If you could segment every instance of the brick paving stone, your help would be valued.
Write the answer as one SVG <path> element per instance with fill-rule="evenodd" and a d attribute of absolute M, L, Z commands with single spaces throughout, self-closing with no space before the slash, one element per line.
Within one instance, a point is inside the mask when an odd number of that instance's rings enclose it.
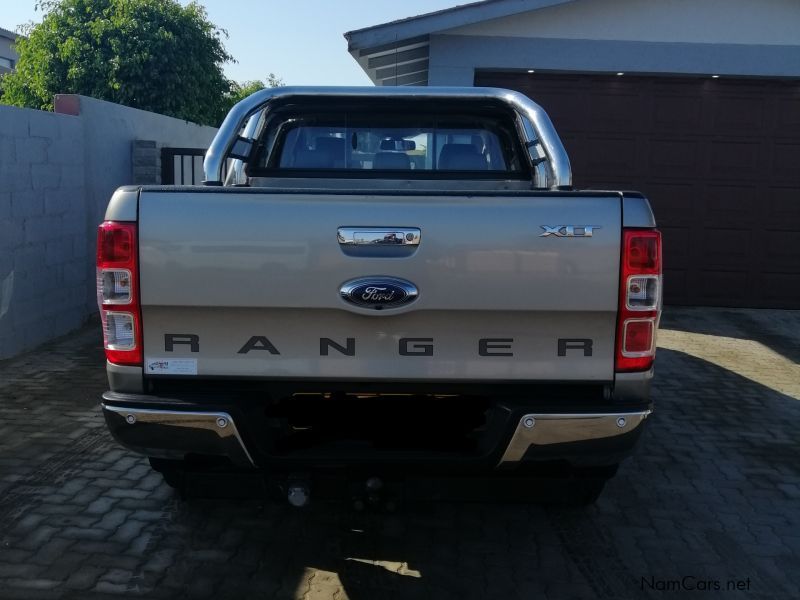
<path fill-rule="evenodd" d="M 94 588 L 95 591 L 108 593 L 116 596 L 125 595 L 129 592 L 129 587 L 127 583 L 115 583 L 107 581 L 99 581 Z"/>
<path fill-rule="evenodd" d="M 85 590 L 95 587 L 99 581 L 100 576 L 106 572 L 106 569 L 102 567 L 95 567 L 87 565 L 82 565 L 76 570 L 71 575 L 63 585 L 67 588 Z"/>
<path fill-rule="evenodd" d="M 78 541 L 68 540 L 71 542 L 70 551 L 81 552 L 79 553 L 90 555 L 94 554 L 99 555 L 107 555 L 112 557 L 121 553 L 124 549 L 124 545 L 115 542 L 103 541 L 79 540 Z"/>
<path fill-rule="evenodd" d="M 142 568 L 143 571 L 152 571 L 162 573 L 166 571 L 174 562 L 177 551 L 173 549 L 161 549 L 152 553 Z"/>
<path fill-rule="evenodd" d="M 65 581 L 86 562 L 87 555 L 71 551 L 61 556 L 58 561 L 47 569 L 47 574 L 48 578 L 61 581 Z"/>
<path fill-rule="evenodd" d="M 430 504 L 405 507 L 391 515 L 354 513 L 348 505 L 319 503 L 302 512 L 260 501 L 200 500 L 180 501 L 143 459 L 116 445 L 107 433 L 96 402 L 107 384 L 97 327 L 93 326 L 0 365 L 0 598 L 73 600 L 227 598 L 345 599 L 382 598 L 578 598 L 671 598 L 683 595 L 642 589 L 643 578 L 678 579 L 687 574 L 724 581 L 749 578 L 752 587 L 741 598 L 800 598 L 800 452 L 796 435 L 800 414 L 800 312 L 669 308 L 663 318 L 653 395 L 655 409 L 635 455 L 624 463 L 598 503 L 589 509 L 491 504 Z M 727 598 L 731 595 L 693 592 L 691 598 Z"/>
<path fill-rule="evenodd" d="M 37 578 L 31 578 L 19 579 L 11 578 L 5 581 L 5 582 L 9 587 L 14 588 L 29 589 L 32 594 L 34 590 L 51 590 L 59 586 L 61 582 L 57 580 Z"/>
<path fill-rule="evenodd" d="M 109 554 L 96 553 L 89 556 L 86 560 L 86 564 L 99 567 L 116 568 L 126 569 L 132 572 L 137 569 L 141 562 L 140 558 L 134 557 L 126 556 L 121 553 Z"/>
<path fill-rule="evenodd" d="M 164 515 L 163 511 L 145 510 L 143 509 L 135 511 L 131 517 L 133 519 L 145 522 L 150 522 L 155 521 L 161 519 Z"/>
<path fill-rule="evenodd" d="M 97 529 L 106 531 L 110 533 L 115 532 L 126 520 L 130 514 L 130 511 L 127 511 L 120 508 L 115 508 L 105 513 L 95 526 Z"/>
<path fill-rule="evenodd" d="M 110 538 L 113 541 L 124 543 L 128 543 L 138 536 L 143 528 L 146 524 L 144 522 L 135 520 L 126 520 L 116 531 Z"/>
<path fill-rule="evenodd" d="M 55 527 L 46 525 L 42 525 L 25 535 L 23 539 L 17 545 L 17 547 L 27 550 L 34 550 L 40 547 L 49 541 L 59 530 Z"/>
<path fill-rule="evenodd" d="M 98 541 L 106 539 L 109 533 L 101 529 L 90 527 L 68 527 L 58 533 L 63 537 L 78 540 L 93 540 Z"/>
<path fill-rule="evenodd" d="M 25 532 L 34 530 L 46 517 L 46 515 L 30 513 L 26 515 L 17 522 L 15 528 L 16 531 Z"/>
<path fill-rule="evenodd" d="M 43 572 L 45 570 L 40 566 L 28 563 L 17 563 L 8 564 L 0 561 L 0 578 L 16 578 L 18 579 L 31 577 L 32 578 Z"/>
<path fill-rule="evenodd" d="M 109 490 L 109 495 L 114 498 L 124 499 L 141 500 L 146 499 L 149 495 L 146 490 L 128 489 L 124 489 L 117 487 Z"/>

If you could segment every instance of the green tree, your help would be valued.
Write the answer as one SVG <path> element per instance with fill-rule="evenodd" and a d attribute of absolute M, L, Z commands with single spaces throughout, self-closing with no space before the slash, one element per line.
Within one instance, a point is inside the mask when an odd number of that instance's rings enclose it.
<path fill-rule="evenodd" d="M 205 124 L 217 125 L 225 115 L 230 84 L 223 74 L 222 65 L 232 60 L 223 43 L 228 34 L 210 22 L 203 7 L 193 2 L 184 7 L 174 0 L 42 0 L 36 6 L 45 13 L 41 23 L 28 26 L 16 43 L 19 58 L 16 71 L 4 76 L 2 101 L 7 104 L 50 110 L 56 93 L 76 93 Z"/>
<path fill-rule="evenodd" d="M 228 111 L 234 105 L 243 99 L 260 90 L 266 88 L 280 87 L 284 85 L 283 79 L 273 73 L 269 73 L 266 81 L 256 80 L 245 81 L 241 83 L 230 81 L 230 88 L 225 99 L 225 104 Z"/>

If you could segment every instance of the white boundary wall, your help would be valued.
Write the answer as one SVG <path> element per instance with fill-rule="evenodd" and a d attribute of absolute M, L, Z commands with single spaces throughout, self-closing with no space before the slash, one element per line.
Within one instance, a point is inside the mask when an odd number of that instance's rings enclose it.
<path fill-rule="evenodd" d="M 150 140 L 160 146 L 207 147 L 217 130 L 169 117 L 80 96 L 61 96 L 56 103 L 57 110 L 65 110 L 73 114 L 62 114 L 0 105 L 0 359 L 11 357 L 79 327 L 96 311 L 94 260 L 96 227 L 102 221 L 107 201 L 118 186 L 145 180 L 149 170 L 139 163 L 134 179 L 133 147 L 136 140 Z M 152 168 L 152 183 L 159 181 L 155 164 Z"/>

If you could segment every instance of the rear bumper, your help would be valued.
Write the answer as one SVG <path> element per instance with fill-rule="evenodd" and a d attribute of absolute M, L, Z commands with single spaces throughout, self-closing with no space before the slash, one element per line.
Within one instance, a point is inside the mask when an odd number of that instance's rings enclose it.
<path fill-rule="evenodd" d="M 537 448 L 552 447 L 574 444 L 584 444 L 587 448 L 592 446 L 594 442 L 627 436 L 638 432 L 651 412 L 651 408 L 632 412 L 543 414 L 533 413 L 524 415 L 520 420 L 503 454 L 499 464 L 504 465 L 518 463 L 530 454 L 535 454 Z"/>
<path fill-rule="evenodd" d="M 445 470 L 478 470 L 513 469 L 524 463 L 563 462 L 579 467 L 616 464 L 631 452 L 651 411 L 650 405 L 627 409 L 608 407 L 599 411 L 547 412 L 526 410 L 524 406 L 502 407 L 502 420 L 496 440 L 486 451 L 465 457 L 434 452 L 393 455 L 359 453 L 357 457 L 320 460 L 308 455 L 282 457 L 268 456 L 263 451 L 263 436 L 269 435 L 236 407 L 207 406 L 151 396 L 106 392 L 103 397 L 102 409 L 111 434 L 123 446 L 150 457 L 182 459 L 188 456 L 209 456 L 226 458 L 237 469 L 268 468 L 312 469 L 318 466 L 347 466 L 374 463 L 411 466 L 434 465 Z"/>
<path fill-rule="evenodd" d="M 129 406 L 116 406 L 103 403 L 102 408 L 109 429 L 115 439 L 124 446 L 146 456 L 163 458 L 182 459 L 188 454 L 226 457 L 237 468 L 256 467 L 255 462 L 245 446 L 234 419 L 227 412 L 201 412 L 190 410 L 167 410 Z"/>

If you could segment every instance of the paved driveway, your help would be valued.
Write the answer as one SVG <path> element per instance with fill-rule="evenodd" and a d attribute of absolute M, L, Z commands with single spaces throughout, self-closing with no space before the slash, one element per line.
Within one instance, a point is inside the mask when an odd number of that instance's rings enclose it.
<path fill-rule="evenodd" d="M 142 459 L 117 447 L 108 437 L 96 403 L 106 384 L 96 328 L 90 328 L 15 360 L 0 362 L 0 598 L 352 598 L 551 598 L 800 598 L 800 312 L 669 309 L 663 319 L 654 398 L 657 408 L 635 457 L 625 463 L 596 506 L 582 510 L 513 505 L 451 504 L 407 507 L 392 515 L 363 514 L 325 503 L 301 512 L 280 504 L 223 500 L 181 502 Z"/>

